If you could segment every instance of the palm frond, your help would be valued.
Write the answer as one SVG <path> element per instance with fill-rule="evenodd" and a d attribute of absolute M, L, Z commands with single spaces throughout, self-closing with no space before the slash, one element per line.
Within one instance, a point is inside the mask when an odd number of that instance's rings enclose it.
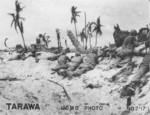
<path fill-rule="evenodd" d="M 73 6 L 71 8 L 71 13 L 72 15 L 71 20 L 71 24 L 72 22 L 77 23 L 77 18 L 75 17 L 80 17 L 80 15 L 78 15 L 82 12 L 80 11 L 76 11 L 77 7 Z"/>
<path fill-rule="evenodd" d="M 11 23 L 11 28 L 15 22 L 15 19 L 13 19 Z"/>
<path fill-rule="evenodd" d="M 96 22 L 92 22 L 91 21 L 90 26 L 96 26 L 98 24 Z"/>
<path fill-rule="evenodd" d="M 15 4 L 16 8 L 16 12 L 19 12 L 23 10 L 24 8 L 25 7 L 21 7 L 21 2 L 18 2 L 18 0 L 16 0 Z"/>
<path fill-rule="evenodd" d="M 98 35 L 102 35 L 102 32 L 101 27 L 104 25 L 101 25 L 100 18 L 99 16 L 96 21 L 97 22 L 92 22 L 91 25 L 92 23 L 95 27 L 94 26 L 93 32 L 97 33 L 96 34 L 96 35 L 100 34 Z"/>
<path fill-rule="evenodd" d="M 93 32 L 96 32 L 97 34 L 97 26 L 95 26 L 93 30 Z"/>
<path fill-rule="evenodd" d="M 20 17 L 20 21 L 21 20 L 25 21 L 25 18 L 24 17 Z"/>
<path fill-rule="evenodd" d="M 77 14 L 81 13 L 81 11 L 76 11 L 76 15 Z"/>
<path fill-rule="evenodd" d="M 20 13 L 24 8 L 25 7 L 21 7 L 21 3 L 19 2 L 17 1 L 19 0 L 16 0 L 15 3 L 15 13 L 7 13 L 12 16 L 12 19 L 13 17 L 11 24 L 11 28 L 13 25 L 15 30 L 18 34 L 18 29 L 19 29 L 21 34 L 24 46 L 25 49 L 26 47 L 24 37 L 23 32 L 24 34 L 23 21 L 26 19 L 22 17 L 20 17 Z"/>
<path fill-rule="evenodd" d="M 15 20 L 15 14 L 13 13 L 8 13 L 8 15 L 12 16 L 13 20 L 12 18 L 11 27 L 12 27 L 15 22 L 16 18 Z"/>
<path fill-rule="evenodd" d="M 8 13 L 8 15 L 12 16 L 13 18 L 15 14 L 13 13 Z"/>
<path fill-rule="evenodd" d="M 9 47 L 7 45 L 7 42 L 8 38 L 5 38 L 4 43 L 5 47 Z"/>

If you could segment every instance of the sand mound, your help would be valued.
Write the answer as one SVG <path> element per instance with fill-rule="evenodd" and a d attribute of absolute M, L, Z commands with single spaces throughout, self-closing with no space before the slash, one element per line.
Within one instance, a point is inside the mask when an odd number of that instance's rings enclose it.
<path fill-rule="evenodd" d="M 39 63 L 36 63 L 34 58 L 30 57 L 24 61 L 9 61 L 0 64 L 0 78 L 6 78 L 6 77 L 19 79 L 20 80 L 8 81 L 9 80 L 4 81 L 0 81 L 0 115 L 43 115 L 119 115 L 125 111 L 126 111 L 126 98 L 120 98 L 120 88 L 126 83 L 114 83 L 108 82 L 107 78 L 110 78 L 122 68 L 118 68 L 106 69 L 113 63 L 115 63 L 116 59 L 109 61 L 107 59 L 102 61 L 101 63 L 96 66 L 94 70 L 89 71 L 81 76 L 73 79 L 72 80 L 64 79 L 56 74 L 52 74 L 51 68 L 52 68 L 58 63 L 55 61 L 49 61 L 44 59 L 54 54 L 48 53 L 42 53 L 40 57 Z M 143 110 L 139 109 L 136 111 L 125 112 L 131 115 L 138 114 L 142 113 L 146 115 L 150 103 L 149 99 L 150 95 L 149 88 L 150 81 L 142 89 L 141 93 L 132 98 L 132 106 L 143 106 L 147 107 Z M 36 103 L 40 104 L 40 110 L 8 110 L 6 103 Z M 62 110 L 63 105 L 71 105 L 78 106 L 80 110 Z M 57 82 L 64 87 L 71 98 L 71 103 L 67 98 L 66 94 L 64 92 L 63 88 L 59 86 L 54 83 L 47 81 L 52 80 Z M 140 64 L 142 58 L 138 57 L 134 57 L 135 64 Z M 134 69 L 134 70 L 132 75 L 126 77 L 128 81 L 134 75 L 138 67 Z M 8 58 L 8 54 L 3 53 L 2 57 Z M 67 55 L 71 56 L 75 54 L 71 53 Z"/>

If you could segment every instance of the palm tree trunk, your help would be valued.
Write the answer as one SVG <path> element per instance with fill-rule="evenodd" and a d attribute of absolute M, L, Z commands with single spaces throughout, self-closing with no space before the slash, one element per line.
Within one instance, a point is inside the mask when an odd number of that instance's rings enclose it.
<path fill-rule="evenodd" d="M 85 49 L 87 49 L 87 37 L 86 40 L 85 38 L 86 42 Z"/>
<path fill-rule="evenodd" d="M 86 35 L 86 13 L 84 13 L 85 19 L 85 37 Z M 87 37 L 86 40 L 85 49 L 87 49 Z"/>
<path fill-rule="evenodd" d="M 84 47 L 84 40 L 82 41 L 83 43 L 83 49 Z"/>
<path fill-rule="evenodd" d="M 86 13 L 84 13 L 85 19 L 85 36 L 86 34 Z"/>
<path fill-rule="evenodd" d="M 92 48 L 91 41 L 91 37 L 89 37 L 89 38 L 90 50 Z"/>
<path fill-rule="evenodd" d="M 58 50 L 60 50 L 60 46 L 59 39 L 57 39 L 58 46 Z"/>
<path fill-rule="evenodd" d="M 76 37 L 78 40 L 77 34 L 78 36 L 77 32 L 77 29 L 76 24 L 74 21 L 75 31 Z"/>
<path fill-rule="evenodd" d="M 24 36 L 22 32 L 21 34 L 23 43 L 25 50 L 27 50 L 27 48 L 25 42 Z"/>
<path fill-rule="evenodd" d="M 59 43 L 60 49 L 62 46 L 61 45 L 61 41 L 59 41 Z"/>
<path fill-rule="evenodd" d="M 59 39 L 59 46 L 61 49 L 61 39 Z"/>
<path fill-rule="evenodd" d="M 24 36 L 22 30 L 21 32 L 21 27 L 19 25 L 18 23 L 18 25 L 22 39 L 25 50 L 26 52 L 27 50 L 27 48 L 25 42 Z"/>
<path fill-rule="evenodd" d="M 95 46 L 96 48 L 97 46 L 97 33 L 96 35 Z"/>

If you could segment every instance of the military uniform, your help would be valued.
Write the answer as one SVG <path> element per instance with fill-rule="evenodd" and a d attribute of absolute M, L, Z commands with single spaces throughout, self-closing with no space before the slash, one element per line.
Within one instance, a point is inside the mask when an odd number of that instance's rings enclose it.
<path fill-rule="evenodd" d="M 91 53 L 87 54 L 87 55 L 83 57 L 83 63 L 80 64 L 78 68 L 74 71 L 72 75 L 75 76 L 79 76 L 87 71 L 88 71 L 94 68 L 97 62 L 97 55 L 94 53 Z"/>
<path fill-rule="evenodd" d="M 81 56 L 77 56 L 76 58 L 76 56 L 72 58 L 70 63 L 68 63 L 68 69 L 66 70 L 73 71 L 80 65 L 82 61 L 82 57 Z"/>
<path fill-rule="evenodd" d="M 135 91 L 136 89 L 141 87 L 144 83 L 145 82 L 141 81 L 141 78 L 144 77 L 145 74 L 149 71 L 150 57 L 150 52 L 144 57 L 139 69 L 138 70 L 136 74 L 133 78 L 131 82 L 127 85 L 124 87 L 123 88 L 121 94 L 121 96 L 131 96 L 135 94 Z"/>
<path fill-rule="evenodd" d="M 141 78 L 142 77 L 146 74 L 144 73 L 147 73 L 149 71 L 150 57 L 150 52 L 146 55 L 144 56 L 146 57 L 144 57 L 139 69 L 136 75 L 135 76 L 132 81 L 139 81 Z"/>
<path fill-rule="evenodd" d="M 59 55 L 58 62 L 58 63 L 55 68 L 51 69 L 54 71 L 59 71 L 61 69 L 66 69 L 68 67 L 67 64 L 68 60 L 71 60 L 64 54 L 60 56 Z"/>

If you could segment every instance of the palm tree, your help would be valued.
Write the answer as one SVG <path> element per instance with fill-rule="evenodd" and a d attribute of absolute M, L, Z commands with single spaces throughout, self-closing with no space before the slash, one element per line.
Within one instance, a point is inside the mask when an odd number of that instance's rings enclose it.
<path fill-rule="evenodd" d="M 77 29 L 76 25 L 77 21 L 77 16 L 81 16 L 79 15 L 80 11 L 77 11 L 77 7 L 73 6 L 71 8 L 71 12 L 72 16 L 71 19 L 71 23 L 74 23 L 75 29 L 76 38 L 78 34 L 77 33 Z"/>
<path fill-rule="evenodd" d="M 9 13 L 10 17 L 11 15 L 12 17 L 13 18 L 11 24 L 11 28 L 14 24 L 14 27 L 17 33 L 18 33 L 18 28 L 19 30 L 20 31 L 23 42 L 24 47 L 27 51 L 24 37 L 24 32 L 23 21 L 26 19 L 20 16 L 20 13 L 24 8 L 25 7 L 21 7 L 21 4 L 22 3 L 18 2 L 18 0 L 16 0 L 15 5 L 16 10 L 15 11 L 17 12 L 13 13 Z"/>
<path fill-rule="evenodd" d="M 90 48 L 92 48 L 91 39 L 93 35 L 92 27 L 92 23 L 88 22 L 87 27 L 87 35 L 89 39 Z"/>
<path fill-rule="evenodd" d="M 88 36 L 87 35 L 87 29 L 86 24 L 87 26 L 86 21 L 86 12 L 84 12 L 85 22 L 85 33 L 84 31 L 85 35 L 85 38 L 86 42 L 85 49 L 87 49 Z"/>
<path fill-rule="evenodd" d="M 102 33 L 101 27 L 104 25 L 101 25 L 100 21 L 100 17 L 98 17 L 96 22 L 90 24 L 94 24 L 95 26 L 93 30 L 94 33 L 95 31 L 96 35 L 95 48 L 97 45 L 97 38 L 99 34 L 101 37 Z"/>
<path fill-rule="evenodd" d="M 56 31 L 57 39 L 58 46 L 58 50 L 60 50 L 61 45 L 60 36 L 60 31 L 57 27 Z"/>
<path fill-rule="evenodd" d="M 88 41 L 86 40 L 87 38 L 87 37 L 85 33 L 85 30 L 84 27 L 80 33 L 81 43 L 82 41 L 83 45 L 84 48 L 85 46 L 85 50 L 87 47 L 87 41 L 86 43 L 84 47 L 84 43 L 84 39 L 85 40 Z"/>

